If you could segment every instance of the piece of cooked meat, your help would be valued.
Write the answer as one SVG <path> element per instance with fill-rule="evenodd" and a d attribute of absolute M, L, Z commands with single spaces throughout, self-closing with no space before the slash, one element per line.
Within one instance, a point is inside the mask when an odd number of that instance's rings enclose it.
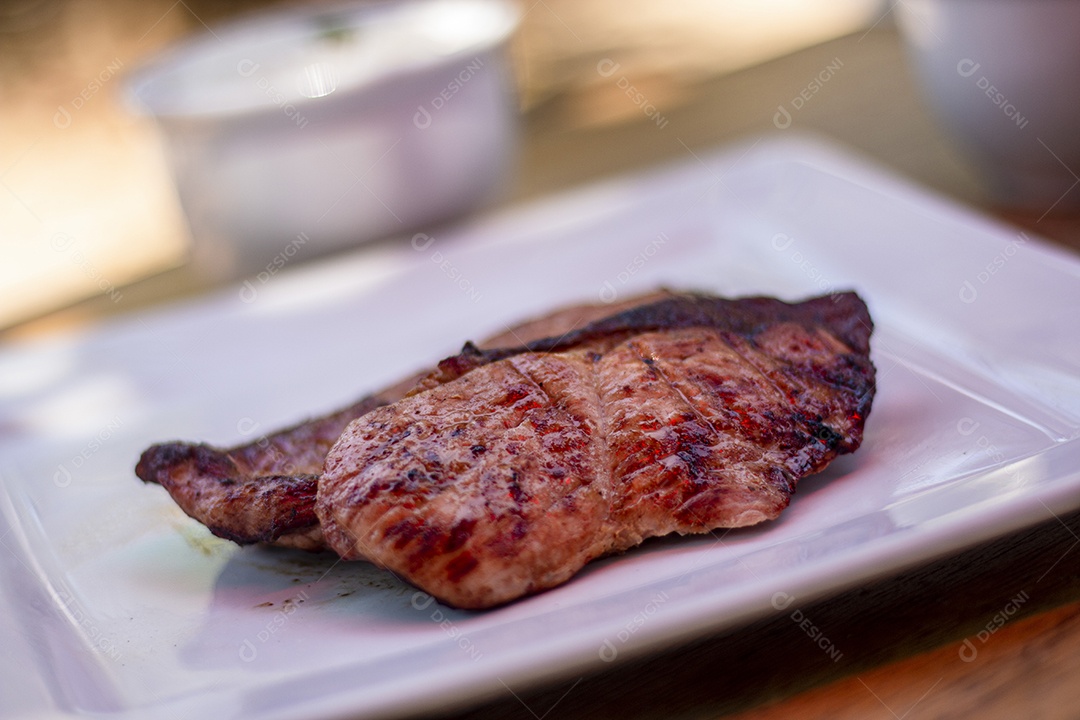
<path fill-rule="evenodd" d="M 317 483 L 327 452 L 351 421 L 377 407 L 399 400 L 430 372 L 424 371 L 329 415 L 315 418 L 247 443 L 224 449 L 204 444 L 173 442 L 153 445 L 142 454 L 135 471 L 143 481 L 161 484 L 185 513 L 206 525 L 215 535 L 243 544 L 264 543 L 310 550 L 327 549 L 314 510 Z M 480 344 L 484 348 L 512 346 L 567 333 L 592 321 L 634 306 L 676 296 L 669 291 L 661 291 L 611 304 L 585 304 L 568 307 L 512 327 Z"/>
<path fill-rule="evenodd" d="M 630 548 L 648 537 L 750 525 L 779 516 L 801 477 L 821 470 L 834 456 L 857 449 L 876 388 L 868 349 L 872 324 L 864 302 L 851 292 L 790 304 L 769 298 L 725 299 L 683 296 L 635 307 L 568 333 L 510 349 L 483 350 L 472 346 L 445 362 L 409 397 L 367 413 L 350 424 L 327 457 L 315 507 L 328 544 L 345 558 L 366 559 L 387 568 L 445 602 L 463 608 L 487 608 L 563 583 L 591 559 Z"/>
<path fill-rule="evenodd" d="M 349 422 L 379 406 L 393 401 L 404 395 L 406 389 L 396 387 L 364 399 L 332 414 L 311 420 L 233 448 L 221 449 L 209 445 L 178 442 L 155 444 L 142 453 L 135 472 L 143 481 L 161 484 L 185 513 L 207 526 L 215 535 L 242 544 L 262 542 L 308 550 L 327 549 L 314 510 L 317 483 L 327 453 Z"/>

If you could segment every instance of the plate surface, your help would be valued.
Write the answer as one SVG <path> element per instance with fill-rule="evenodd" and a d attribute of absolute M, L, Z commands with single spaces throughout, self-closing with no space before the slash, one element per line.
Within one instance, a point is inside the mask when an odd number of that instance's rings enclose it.
<path fill-rule="evenodd" d="M 774 612 L 1080 506 L 1080 261 L 1031 237 L 976 216 L 813 140 L 783 138 L 723 150 L 681 165 L 593 186 L 458 228 L 296 270 L 268 271 L 210 299 L 123 319 L 80 334 L 9 347 L 0 352 L 0 639 L 0 713 L 9 716 L 103 713 L 140 719 L 209 713 L 240 718 L 361 717 L 449 707 L 582 670 Z M 872 342 L 880 386 L 861 450 L 804 482 L 786 514 L 766 526 L 703 537 L 659 539 L 623 556 L 596 562 L 564 587 L 484 613 L 451 610 L 368 565 L 294 552 L 232 547 L 181 514 L 159 487 L 141 486 L 131 471 L 140 451 L 151 442 L 177 438 L 232 444 L 336 407 L 520 319 L 574 301 L 612 300 L 659 284 L 733 294 L 772 294 L 788 299 L 853 287 L 868 301 L 877 326 Z"/>

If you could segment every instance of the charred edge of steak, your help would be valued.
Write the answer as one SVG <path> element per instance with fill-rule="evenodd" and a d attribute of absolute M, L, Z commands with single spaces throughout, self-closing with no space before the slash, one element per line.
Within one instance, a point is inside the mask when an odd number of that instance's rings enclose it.
<path fill-rule="evenodd" d="M 178 442 L 157 444 L 144 451 L 135 469 L 136 475 L 145 482 L 161 484 L 187 514 L 204 523 L 214 535 L 242 544 L 272 542 L 286 535 L 306 530 L 319 525 L 313 509 L 319 476 L 312 474 L 245 477 L 228 453 L 207 445 Z M 204 512 L 203 502 L 223 511 L 228 522 L 216 521 L 216 514 Z M 245 512 L 259 512 L 258 522 L 244 521 Z"/>
<path fill-rule="evenodd" d="M 239 474 L 239 470 L 225 452 L 204 444 L 194 444 L 181 442 L 155 444 L 142 453 L 135 469 L 136 475 L 145 482 L 159 484 L 166 487 L 172 484 L 171 474 L 174 469 L 183 464 L 190 463 L 196 471 L 213 476 L 222 484 L 234 484 Z"/>
<path fill-rule="evenodd" d="M 873 326 L 866 305 L 855 292 L 848 292 L 821 296 L 796 303 L 788 303 L 771 297 L 751 297 L 739 299 L 729 299 L 695 295 L 680 296 L 633 308 L 600 320 L 558 338 L 547 338 L 525 345 L 527 351 L 542 352 L 564 349 L 593 338 L 624 332 L 634 332 L 691 327 L 708 327 L 745 336 L 755 335 L 763 328 L 783 322 L 798 323 L 811 330 L 823 326 L 855 352 L 865 354 L 869 352 L 869 340 Z"/>
<path fill-rule="evenodd" d="M 857 354 L 867 357 L 873 324 L 864 301 L 854 291 L 819 296 L 795 303 L 789 303 L 770 297 L 753 297 L 730 299 L 690 294 L 685 294 L 630 308 L 559 336 L 540 339 L 519 346 L 485 350 L 468 341 L 459 354 L 440 361 L 434 377 L 439 384 L 457 378 L 480 366 L 527 352 L 556 352 L 594 339 L 665 329 L 692 327 L 707 327 L 751 337 L 763 329 L 779 322 L 795 322 L 809 329 L 825 328 Z"/>
<path fill-rule="evenodd" d="M 293 476 L 282 476 L 260 477 L 248 482 L 244 492 L 238 494 L 237 499 L 242 502 L 249 502 L 254 495 L 274 509 L 269 521 L 258 525 L 258 532 L 237 533 L 234 526 L 214 525 L 207 526 L 214 534 L 242 545 L 273 542 L 285 536 L 310 529 L 320 525 L 314 507 L 319 475 L 297 475 Z"/>

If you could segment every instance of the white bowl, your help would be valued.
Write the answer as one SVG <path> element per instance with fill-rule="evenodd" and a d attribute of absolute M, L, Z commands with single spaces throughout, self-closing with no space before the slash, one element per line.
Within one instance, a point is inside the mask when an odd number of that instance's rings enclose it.
<path fill-rule="evenodd" d="M 1080 132 L 1076 129 L 1080 122 L 1080 3 L 1073 0 L 906 0 L 898 5 L 898 19 L 919 83 L 932 110 L 980 170 L 996 203 L 1042 216 L 1052 211 L 1080 211 Z"/>
<path fill-rule="evenodd" d="M 222 276 L 275 272 L 290 261 L 444 220 L 488 202 L 505 182 L 515 155 L 517 108 L 504 48 L 519 19 L 514 6 L 500 0 L 407 0 L 284 11 L 212 30 L 161 55 L 128 77 L 126 92 L 139 110 L 155 117 L 164 132 L 180 198 L 190 226 L 196 263 Z"/>

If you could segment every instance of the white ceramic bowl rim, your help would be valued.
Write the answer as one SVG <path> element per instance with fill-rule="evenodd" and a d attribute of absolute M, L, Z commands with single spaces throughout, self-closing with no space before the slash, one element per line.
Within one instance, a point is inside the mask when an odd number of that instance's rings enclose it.
<path fill-rule="evenodd" d="M 125 80 L 126 97 L 136 112 L 163 118 L 210 119 L 275 111 L 286 102 L 298 107 L 315 102 L 324 103 L 386 81 L 405 81 L 453 64 L 466 63 L 471 55 L 478 58 L 507 41 L 519 22 L 518 8 L 506 0 L 406 0 L 402 2 L 353 3 L 276 11 L 237 21 L 203 33 L 160 54 L 132 72 Z M 312 60 L 313 54 L 336 54 L 337 63 Z M 301 89 L 296 82 L 282 81 L 282 75 L 300 76 Z M 287 57 L 267 58 L 275 49 Z M 419 47 L 403 41 L 419 40 Z"/>

